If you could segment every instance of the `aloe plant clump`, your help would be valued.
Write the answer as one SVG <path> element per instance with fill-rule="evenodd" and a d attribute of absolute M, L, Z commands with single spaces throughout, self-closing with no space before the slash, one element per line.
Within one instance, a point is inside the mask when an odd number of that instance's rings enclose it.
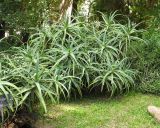
<path fill-rule="evenodd" d="M 3 71 L 9 71 L 3 75 L 7 77 L 5 79 L 14 84 L 7 91 L 10 93 L 14 93 L 15 97 L 20 97 L 17 101 L 18 106 L 25 104 L 30 106 L 38 101 L 40 102 L 46 112 L 47 111 L 45 99 L 50 99 L 55 102 L 58 102 L 61 97 L 70 98 L 71 94 L 78 94 L 82 97 L 82 89 L 92 89 L 97 86 L 101 87 L 101 91 L 106 90 L 112 97 L 116 92 L 121 93 L 133 87 L 134 83 L 134 79 L 136 74 L 135 70 L 130 69 L 126 54 L 128 49 L 134 41 L 140 41 L 141 39 L 137 37 L 138 30 L 136 30 L 136 25 L 132 25 L 128 19 L 128 25 L 123 25 L 115 21 L 116 13 L 108 17 L 102 14 L 103 21 L 94 22 L 90 23 L 82 21 L 77 17 L 75 21 L 70 23 L 66 21 L 55 23 L 51 26 L 45 26 L 36 30 L 36 33 L 31 36 L 29 42 L 25 46 L 12 48 L 7 54 L 0 53 L 3 54 Z"/>

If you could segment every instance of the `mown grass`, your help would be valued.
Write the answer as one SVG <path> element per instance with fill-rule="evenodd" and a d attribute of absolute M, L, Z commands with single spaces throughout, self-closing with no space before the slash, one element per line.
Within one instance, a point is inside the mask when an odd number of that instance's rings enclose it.
<path fill-rule="evenodd" d="M 55 105 L 49 105 L 48 112 L 45 116 L 43 125 L 48 124 L 46 125 L 52 128 L 160 128 L 160 124 L 157 123 L 147 112 L 147 106 L 150 105 L 155 105 L 160 106 L 160 98 L 157 96 L 153 95 L 149 95 L 138 93 L 130 93 L 130 94 L 112 99 L 100 98 L 85 98 L 81 100 L 67 103 L 62 103 L 58 105 L 54 106 Z"/>

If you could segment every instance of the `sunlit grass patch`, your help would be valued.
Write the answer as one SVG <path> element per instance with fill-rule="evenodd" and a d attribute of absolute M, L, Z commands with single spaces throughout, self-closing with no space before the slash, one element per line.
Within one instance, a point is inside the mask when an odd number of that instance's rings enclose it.
<path fill-rule="evenodd" d="M 146 95 L 138 93 L 130 93 L 130 94 L 112 99 L 96 98 L 86 98 L 82 100 L 77 101 L 68 103 L 64 103 L 54 106 L 56 105 L 49 105 L 49 112 L 44 116 L 46 117 L 44 121 L 45 122 L 54 128 L 160 128 L 160 124 L 159 124 L 148 114 L 147 110 L 147 106 L 149 105 L 153 105 L 160 106 L 160 100 L 158 96 L 150 95 Z M 53 115 L 53 118 L 50 116 Z"/>

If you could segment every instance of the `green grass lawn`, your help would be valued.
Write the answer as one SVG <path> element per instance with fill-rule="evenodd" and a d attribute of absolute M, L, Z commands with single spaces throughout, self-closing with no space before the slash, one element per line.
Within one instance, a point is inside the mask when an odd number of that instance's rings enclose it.
<path fill-rule="evenodd" d="M 44 127 L 46 123 L 47 124 L 46 128 L 160 128 L 160 124 L 157 123 L 147 112 L 147 106 L 150 105 L 155 105 L 160 106 L 160 97 L 152 95 L 148 95 L 139 93 L 130 93 L 130 94 L 112 99 L 102 98 L 84 98 L 75 102 L 64 103 L 54 106 L 56 105 L 49 105 L 48 112 L 49 113 L 45 115 L 46 117 L 43 122 L 44 122 Z"/>

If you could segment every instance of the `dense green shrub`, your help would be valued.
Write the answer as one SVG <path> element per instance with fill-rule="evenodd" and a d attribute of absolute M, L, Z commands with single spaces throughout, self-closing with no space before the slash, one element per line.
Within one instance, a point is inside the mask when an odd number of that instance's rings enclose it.
<path fill-rule="evenodd" d="M 82 89 L 92 89 L 98 86 L 102 91 L 106 91 L 109 95 L 113 96 L 116 92 L 119 94 L 130 89 L 134 84 L 134 79 L 137 71 L 131 69 L 129 65 L 130 65 L 126 55 L 128 49 L 134 41 L 142 40 L 136 36 L 138 32 L 135 28 L 137 25 L 132 25 L 129 20 L 128 25 L 123 25 L 118 23 L 114 21 L 115 13 L 109 17 L 102 14 L 103 20 L 102 22 L 95 22 L 91 23 L 83 22 L 77 16 L 76 22 L 70 23 L 67 21 L 56 23 L 51 26 L 46 25 L 39 29 L 36 29 L 36 32 L 30 38 L 29 43 L 21 47 L 14 47 L 9 51 L 5 53 L 0 53 L 3 58 L 1 61 L 2 65 L 2 71 L 8 71 L 4 75 L 5 79 L 14 84 L 21 91 L 15 95 L 19 97 L 18 102 L 18 106 L 25 104 L 31 107 L 35 102 L 39 101 L 42 105 L 46 112 L 46 108 L 45 99 L 49 98 L 53 101 L 58 102 L 61 97 L 70 98 L 71 94 L 79 95 L 82 96 Z"/>
<path fill-rule="evenodd" d="M 158 80 L 153 79 L 153 80 L 148 82 L 148 81 L 144 83 L 139 87 L 139 91 L 143 92 L 144 93 L 149 93 L 153 94 L 160 95 L 160 81 Z"/>
<path fill-rule="evenodd" d="M 151 25 L 150 23 L 150 27 L 143 32 L 142 37 L 144 39 L 145 43 L 143 43 L 139 44 L 138 42 L 131 46 L 135 48 L 136 50 L 136 52 L 131 51 L 129 56 L 131 56 L 132 66 L 132 67 L 137 69 L 139 71 L 140 75 L 139 80 L 140 88 L 137 89 L 143 92 L 151 92 L 157 94 L 157 92 L 159 89 L 158 84 L 159 86 L 158 82 L 160 78 L 160 60 L 159 62 L 160 56 L 160 38 L 159 31 L 160 33 L 158 22 L 156 19 Z"/>
<path fill-rule="evenodd" d="M 150 29 L 152 30 L 148 30 L 144 35 L 144 39 L 146 40 L 146 45 L 142 46 L 144 47 L 144 50 L 142 52 L 142 56 L 143 54 L 142 58 L 144 62 L 144 64 L 150 71 L 151 69 L 155 70 L 160 68 L 159 66 L 160 62 L 159 63 L 160 53 L 159 55 L 160 51 L 160 37 L 159 33 L 160 31 L 159 29 L 155 30 L 157 29 Z"/>

